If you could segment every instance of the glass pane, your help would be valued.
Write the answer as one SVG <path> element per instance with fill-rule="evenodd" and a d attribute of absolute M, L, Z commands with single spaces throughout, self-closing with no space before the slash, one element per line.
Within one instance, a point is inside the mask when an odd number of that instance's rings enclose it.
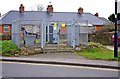
<path fill-rule="evenodd" d="M 10 29 L 9 30 L 9 25 L 4 25 L 4 32 L 8 32 Z"/>

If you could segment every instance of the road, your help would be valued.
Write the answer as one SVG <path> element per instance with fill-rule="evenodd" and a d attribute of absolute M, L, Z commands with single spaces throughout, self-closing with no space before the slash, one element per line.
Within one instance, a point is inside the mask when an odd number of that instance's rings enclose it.
<path fill-rule="evenodd" d="M 4 77 L 8 76 L 6 77 L 118 77 L 118 70 L 113 69 L 97 68 L 87 67 L 77 66 L 61 65 L 45 64 L 41 64 L 29 63 L 15 62 L 0 62 L 0 64 L 2 63 L 2 76 Z"/>

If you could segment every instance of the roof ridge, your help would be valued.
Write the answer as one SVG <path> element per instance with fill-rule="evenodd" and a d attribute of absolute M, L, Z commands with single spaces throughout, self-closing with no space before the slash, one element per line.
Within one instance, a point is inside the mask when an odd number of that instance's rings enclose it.
<path fill-rule="evenodd" d="M 78 13 L 76 12 L 52 12 L 55 13 Z M 45 11 L 24 11 L 27 12 L 47 12 Z M 20 12 L 17 10 L 11 10 L 8 12 Z M 82 14 L 92 14 L 89 12 L 85 12 Z"/>

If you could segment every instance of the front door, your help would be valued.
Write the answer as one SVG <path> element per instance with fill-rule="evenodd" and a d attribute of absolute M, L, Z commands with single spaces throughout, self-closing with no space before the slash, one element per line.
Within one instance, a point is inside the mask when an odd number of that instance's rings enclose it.
<path fill-rule="evenodd" d="M 58 44 L 59 40 L 59 30 L 57 24 L 52 23 L 52 24 L 49 25 L 46 30 L 47 30 L 46 33 L 47 31 L 46 40 L 49 42 L 47 43 Z"/>
<path fill-rule="evenodd" d="M 53 43 L 53 26 L 49 26 L 49 43 Z"/>

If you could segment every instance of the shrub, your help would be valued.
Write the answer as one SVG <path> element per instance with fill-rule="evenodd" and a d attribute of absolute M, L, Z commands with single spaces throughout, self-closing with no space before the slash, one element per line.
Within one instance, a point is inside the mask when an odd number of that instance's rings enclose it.
<path fill-rule="evenodd" d="M 114 30 L 113 26 L 104 26 L 103 28 L 99 30 L 92 34 L 89 34 L 89 41 L 92 42 L 100 43 L 106 45 L 112 45 L 112 35 L 114 34 L 113 30 Z"/>
<path fill-rule="evenodd" d="M 19 49 L 18 48 L 14 43 L 13 45 L 11 41 L 2 41 L 2 55 L 6 56 L 10 56 L 15 54 L 18 53 Z"/>

